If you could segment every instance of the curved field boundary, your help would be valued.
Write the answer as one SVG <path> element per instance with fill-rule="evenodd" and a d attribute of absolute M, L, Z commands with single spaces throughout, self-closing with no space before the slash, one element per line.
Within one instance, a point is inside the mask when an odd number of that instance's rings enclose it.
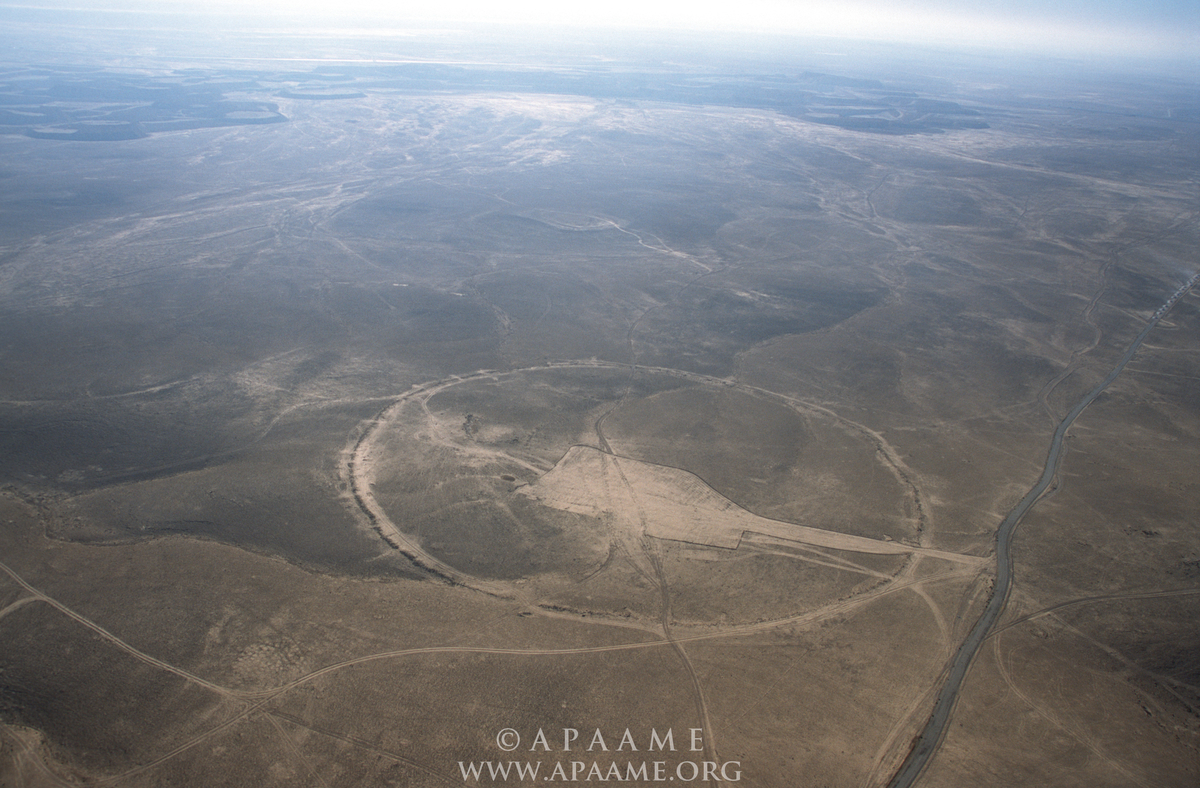
<path fill-rule="evenodd" d="M 450 583 L 464 586 L 495 596 L 511 598 L 517 595 L 510 584 L 483 580 L 456 569 L 426 552 L 416 539 L 403 533 L 375 498 L 372 490 L 375 444 L 381 427 L 387 424 L 404 404 L 412 401 L 419 402 L 426 412 L 429 399 L 448 388 L 478 380 L 497 380 L 541 371 L 565 369 L 602 369 L 639 371 L 670 376 L 702 385 L 735 389 L 751 395 L 767 399 L 799 412 L 832 420 L 873 444 L 883 464 L 907 492 L 916 514 L 919 547 L 879 540 L 887 549 L 877 546 L 867 552 L 920 553 L 951 560 L 974 561 L 975 557 L 930 550 L 928 521 L 915 473 L 905 465 L 895 450 L 880 433 L 844 417 L 825 407 L 732 380 L 669 368 L 592 360 L 553 360 L 544 365 L 508 370 L 482 370 L 415 385 L 395 398 L 369 422 L 345 452 L 344 471 L 353 500 L 372 529 L 389 545 L 403 554 L 417 566 Z M 836 532 L 808 528 L 825 536 L 810 535 L 815 545 L 834 546 L 850 544 Z"/>

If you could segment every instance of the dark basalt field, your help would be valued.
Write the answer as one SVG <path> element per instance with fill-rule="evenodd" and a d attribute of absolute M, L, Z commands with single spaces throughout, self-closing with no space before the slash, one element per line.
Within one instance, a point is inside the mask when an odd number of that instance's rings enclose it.
<path fill-rule="evenodd" d="M 637 785 L 696 767 L 751 786 L 887 785 L 926 721 L 949 660 L 985 607 L 996 575 L 995 529 L 1042 474 L 1054 429 L 1197 270 L 1195 85 L 1147 74 L 1119 82 L 1069 68 L 998 71 L 963 58 L 887 61 L 802 51 L 779 60 L 677 51 L 669 60 L 556 56 L 520 64 L 413 40 L 410 62 L 371 62 L 344 40 L 316 60 L 282 61 L 283 50 L 111 61 L 82 52 L 0 67 L 0 786 L 539 784 L 574 760 Z M 918 785 L 1192 786 L 1200 779 L 1199 540 L 1200 295 L 1185 290 L 1111 386 L 1072 425 L 1054 484 L 1015 531 L 1013 593 L 969 671 L 945 737 Z M 471 777 L 471 763 L 542 762 L 537 776 Z M 646 749 L 652 731 L 673 731 L 675 748 Z M 511 727 L 524 744 L 506 751 L 499 735 Z M 639 749 L 615 750 L 627 727 Z M 610 749 L 585 748 L 599 729 Z M 540 728 L 553 746 L 530 751 Z"/>

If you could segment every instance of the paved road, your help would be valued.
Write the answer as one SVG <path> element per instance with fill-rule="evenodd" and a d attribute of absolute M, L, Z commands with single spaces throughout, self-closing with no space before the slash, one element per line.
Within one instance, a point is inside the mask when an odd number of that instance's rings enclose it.
<path fill-rule="evenodd" d="M 1034 486 L 1009 513 L 999 526 L 996 539 L 997 577 L 993 591 L 983 614 L 956 653 L 945 682 L 937 698 L 930 718 L 906 759 L 889 783 L 887 788 L 908 788 L 912 786 L 940 743 L 966 673 L 977 651 L 1006 606 L 1012 582 L 1011 542 L 1016 525 L 1049 487 L 1057 473 L 1064 437 L 1076 419 L 1121 373 L 1152 331 L 1175 303 L 1200 281 L 1200 275 L 1193 277 L 1173 294 L 1155 313 L 1148 324 L 1129 346 L 1125 353 L 1103 381 L 1076 403 L 1059 424 L 1053 436 L 1042 475 Z"/>

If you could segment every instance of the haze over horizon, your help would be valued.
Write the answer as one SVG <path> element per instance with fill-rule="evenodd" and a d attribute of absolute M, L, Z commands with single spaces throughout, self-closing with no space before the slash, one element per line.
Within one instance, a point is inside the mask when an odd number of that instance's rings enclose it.
<path fill-rule="evenodd" d="M 0 743 L 0 787 L 427 788 L 575 783 L 897 788 L 1200 787 L 1200 221 L 1200 69 L 1196 1 L 895 0 L 772 0 L 590 3 L 340 0 L 0 0 Z"/>
<path fill-rule="evenodd" d="M 696 32 L 777 33 L 959 47 L 1025 51 L 1056 55 L 1094 57 L 1131 56 L 1183 61 L 1196 66 L 1200 40 L 1200 6 L 1181 0 L 1074 2 L 1058 3 L 1052 8 L 1031 1 L 974 3 L 970 10 L 946 0 L 921 0 L 899 4 L 874 0 L 795 2 L 780 0 L 747 0 L 737 3 L 712 1 L 688 4 L 623 0 L 599 4 L 565 4 L 539 0 L 521 0 L 500 5 L 479 0 L 448 0 L 428 8 L 396 8 L 379 0 L 348 0 L 334 4 L 324 0 L 265 0 L 252 8 L 232 2 L 201 3 L 194 0 L 125 0 L 93 3 L 70 0 L 22 0 L 0 3 L 0 13 L 11 20 L 42 25 L 89 26 L 109 23 L 118 28 L 159 29 L 180 18 L 190 27 L 238 25 L 254 29 L 320 30 L 332 33 L 381 32 L 425 25 L 492 24 L 533 28 L 556 27 L 595 30 L 645 29 Z"/>

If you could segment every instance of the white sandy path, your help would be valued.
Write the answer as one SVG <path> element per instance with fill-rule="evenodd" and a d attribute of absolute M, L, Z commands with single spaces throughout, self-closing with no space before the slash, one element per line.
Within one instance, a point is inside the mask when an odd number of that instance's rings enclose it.
<path fill-rule="evenodd" d="M 608 454 L 590 446 L 572 446 L 555 467 L 535 482 L 517 491 L 550 507 L 597 517 L 610 516 L 618 529 L 640 536 L 644 519 L 646 533 L 653 537 L 736 550 L 745 531 L 793 542 L 862 553 L 883 554 L 917 554 L 963 563 L 978 563 L 981 559 L 956 553 L 920 548 L 885 540 L 867 538 L 773 520 L 753 514 L 716 492 L 698 477 L 687 471 Z"/>

